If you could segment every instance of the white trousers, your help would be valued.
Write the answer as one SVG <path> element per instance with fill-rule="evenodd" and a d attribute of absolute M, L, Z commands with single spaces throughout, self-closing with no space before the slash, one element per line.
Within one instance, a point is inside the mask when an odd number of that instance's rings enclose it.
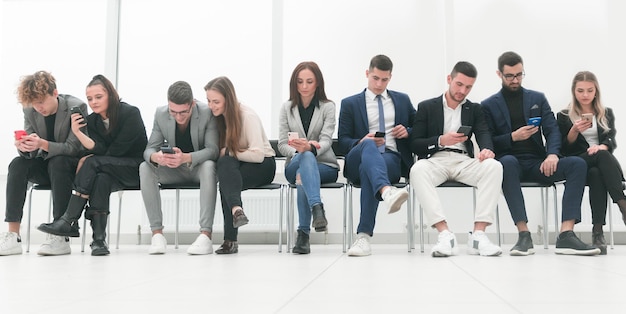
<path fill-rule="evenodd" d="M 500 196 L 503 170 L 501 165 L 496 159 L 488 159 L 481 161 L 463 154 L 453 152 L 441 151 L 426 159 L 418 160 L 412 167 L 410 173 L 410 185 L 414 190 L 418 201 L 424 210 L 425 222 L 429 227 L 446 219 L 440 200 L 435 188 L 446 181 L 455 181 L 476 187 L 476 207 L 474 215 L 474 222 L 485 222 L 491 225 L 494 221 L 498 200 Z"/>

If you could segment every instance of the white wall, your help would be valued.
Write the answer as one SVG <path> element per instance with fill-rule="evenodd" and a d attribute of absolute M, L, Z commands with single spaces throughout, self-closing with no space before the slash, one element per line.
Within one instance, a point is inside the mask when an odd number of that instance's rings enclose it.
<path fill-rule="evenodd" d="M 620 107 L 620 84 L 624 67 L 620 60 L 626 53 L 623 43 L 625 2 L 617 0 L 514 0 L 434 1 L 396 0 L 383 2 L 376 0 L 319 1 L 249 0 L 230 1 L 156 0 L 121 0 L 118 88 L 123 99 L 141 109 L 149 135 L 155 107 L 166 104 L 166 89 L 175 80 L 186 80 L 192 84 L 196 98 L 204 100 L 203 86 L 212 78 L 221 75 L 231 77 L 241 101 L 257 109 L 270 137 L 277 138 L 278 107 L 288 98 L 288 81 L 293 67 L 301 61 L 312 60 L 319 64 L 324 74 L 328 96 L 338 104 L 342 98 L 359 92 L 366 86 L 365 71 L 372 56 L 379 53 L 387 54 L 394 62 L 393 78 L 389 87 L 409 94 L 415 106 L 421 100 L 441 94 L 446 87 L 445 76 L 456 61 L 466 60 L 475 64 L 479 71 L 478 81 L 469 98 L 478 102 L 499 90 L 500 84 L 496 74 L 498 56 L 509 49 L 520 53 L 525 61 L 525 87 L 545 92 L 555 111 L 565 107 L 569 100 L 571 79 L 578 70 L 590 70 L 598 74 L 605 103 L 614 109 L 619 122 L 626 118 L 626 109 Z M 0 122 L 0 146 L 8 148 L 0 157 L 0 174 L 6 174 L 7 165 L 16 154 L 12 150 L 12 130 L 22 128 L 21 106 L 16 101 L 15 89 L 21 76 L 42 69 L 50 71 L 57 77 L 59 90 L 84 99 L 84 87 L 94 74 L 112 75 L 110 68 L 111 53 L 107 30 L 107 8 L 115 0 L 3 0 L 1 4 L 2 26 L 0 69 L 0 99 L 5 106 Z M 377 232 L 397 232 L 404 220 L 401 216 L 379 218 Z M 453 209 L 470 200 L 468 193 L 453 200 L 448 211 L 454 217 Z M 511 232 L 510 218 L 503 200 L 501 204 L 503 225 Z M 452 224 L 463 230 L 469 228 L 466 217 Z M 615 154 L 622 163 L 626 163 L 626 150 L 618 149 Z M 442 191 L 444 196 L 452 196 L 459 192 Z M 618 132 L 617 142 L 624 142 Z"/>

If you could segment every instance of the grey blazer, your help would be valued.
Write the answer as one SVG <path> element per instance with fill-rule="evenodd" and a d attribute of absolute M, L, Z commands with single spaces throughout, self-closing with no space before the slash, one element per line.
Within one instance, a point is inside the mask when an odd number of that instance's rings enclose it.
<path fill-rule="evenodd" d="M 82 100 L 70 95 L 59 94 L 57 98 L 59 102 L 55 120 L 54 131 L 54 135 L 55 141 L 49 141 L 48 151 L 41 150 L 30 152 L 22 152 L 18 150 L 19 155 L 26 158 L 31 158 L 40 157 L 46 159 L 61 155 L 66 156 L 78 156 L 85 150 L 79 141 L 71 130 L 70 116 L 71 117 L 70 107 L 79 107 L 86 116 L 87 112 L 87 106 Z M 42 138 L 48 138 L 44 116 L 39 113 L 31 107 L 27 107 L 23 109 L 24 115 L 24 129 L 28 134 L 35 133 Z"/>
<path fill-rule="evenodd" d="M 300 118 L 298 107 L 291 108 L 291 101 L 287 101 L 281 108 L 279 120 L 279 135 L 278 148 L 281 154 L 286 156 L 285 166 L 287 166 L 293 156 L 297 152 L 294 148 L 288 145 L 288 132 L 298 132 L 299 137 L 319 142 L 321 148 L 317 150 L 317 161 L 335 168 L 339 168 L 337 159 L 332 149 L 332 136 L 334 132 L 336 123 L 335 109 L 335 105 L 332 101 L 324 102 L 319 101 L 319 107 L 315 108 L 309 127 L 309 133 L 305 135 L 304 127 Z"/>
<path fill-rule="evenodd" d="M 192 161 L 191 168 L 205 161 L 210 160 L 216 161 L 219 155 L 218 142 L 218 133 L 216 121 L 213 116 L 207 105 L 196 100 L 196 104 L 192 108 L 191 118 L 189 123 L 191 138 L 194 149 L 191 153 Z M 151 163 L 150 156 L 161 149 L 159 148 L 167 141 L 172 147 L 176 147 L 175 135 L 176 121 L 169 113 L 167 104 L 166 106 L 157 107 L 154 118 L 154 123 L 148 143 L 143 155 L 146 161 Z"/>

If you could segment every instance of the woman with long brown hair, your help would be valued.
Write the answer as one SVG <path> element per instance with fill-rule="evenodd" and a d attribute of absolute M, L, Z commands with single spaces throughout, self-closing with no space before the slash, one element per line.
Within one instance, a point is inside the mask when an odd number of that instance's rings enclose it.
<path fill-rule="evenodd" d="M 214 252 L 218 254 L 232 254 L 238 252 L 238 228 L 248 223 L 248 219 L 244 212 L 240 192 L 246 189 L 271 183 L 274 178 L 276 165 L 274 159 L 275 153 L 268 140 L 259 117 L 252 109 L 239 103 L 232 82 L 226 77 L 221 76 L 211 80 L 204 88 L 209 106 L 218 123 L 220 156 L 217 162 L 217 173 L 224 220 L 224 241 L 220 248 Z"/>

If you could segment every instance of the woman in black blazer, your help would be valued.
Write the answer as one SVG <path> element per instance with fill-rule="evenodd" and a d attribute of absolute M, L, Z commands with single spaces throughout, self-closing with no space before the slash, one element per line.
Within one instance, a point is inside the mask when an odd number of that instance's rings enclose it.
<path fill-rule="evenodd" d="M 72 124 L 72 131 L 86 149 L 88 154 L 80 160 L 74 181 L 72 194 L 67 208 L 63 216 L 51 223 L 42 224 L 37 228 L 44 232 L 60 236 L 79 237 L 77 221 L 85 209 L 85 218 L 90 219 L 93 232 L 93 241 L 90 246 L 92 250 L 91 255 L 105 255 L 109 254 L 105 233 L 109 208 L 110 193 L 128 187 L 139 186 L 139 166 L 143 160 L 143 152 L 147 144 L 147 138 L 144 124 L 139 109 L 122 101 L 112 83 L 102 75 L 96 75 L 87 86 L 86 95 L 92 113 L 85 118 L 82 113 L 73 113 L 71 118 Z"/>
<path fill-rule="evenodd" d="M 623 173 L 619 163 L 612 153 L 616 147 L 615 136 L 615 120 L 612 110 L 602 105 L 598 80 L 592 72 L 582 71 L 576 74 L 572 83 L 572 100 L 568 108 L 558 113 L 557 118 L 560 131 L 562 135 L 562 146 L 561 153 L 566 156 L 578 156 L 584 159 L 588 166 L 587 183 L 589 187 L 589 196 L 592 213 L 593 227 L 592 233 L 593 239 L 593 244 L 601 249 L 601 254 L 606 254 L 606 244 L 602 229 L 605 222 L 607 203 L 607 191 L 614 203 L 617 203 L 622 214 L 622 218 L 626 224 L 626 197 L 622 189 Z"/>

